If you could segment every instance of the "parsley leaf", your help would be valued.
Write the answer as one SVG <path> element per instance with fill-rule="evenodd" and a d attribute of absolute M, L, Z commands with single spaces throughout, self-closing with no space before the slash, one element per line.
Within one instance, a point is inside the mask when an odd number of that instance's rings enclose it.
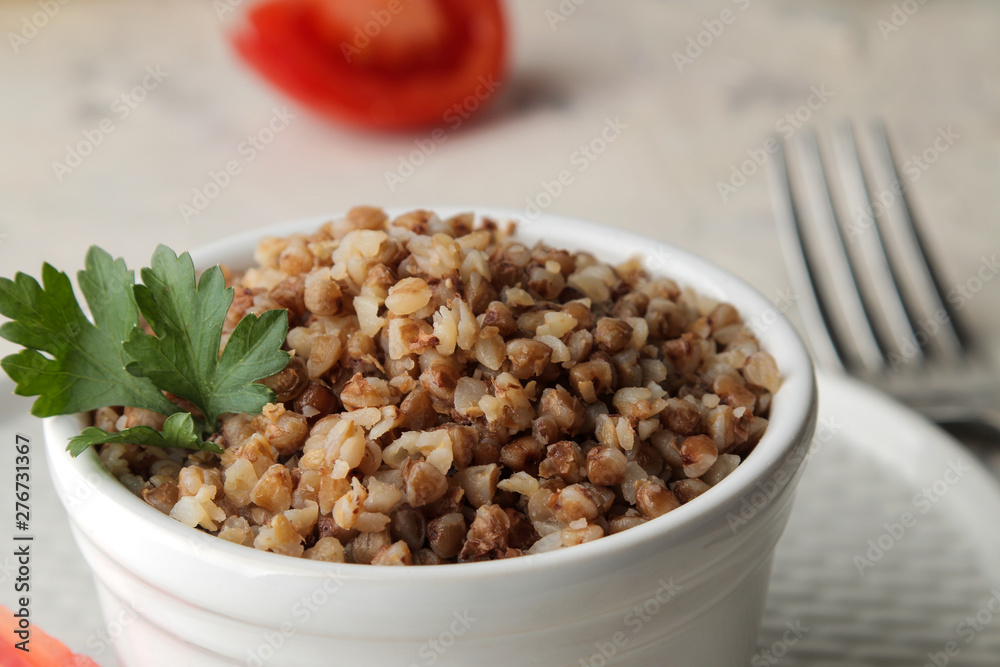
<path fill-rule="evenodd" d="M 198 281 L 189 253 L 179 256 L 161 244 L 153 255 L 152 267 L 141 271 L 144 285 L 135 285 L 133 272 L 101 248 L 91 247 L 77 279 L 93 320 L 89 320 L 77 300 L 68 276 L 45 263 L 42 270 L 42 284 L 20 272 L 11 280 L 0 277 L 0 314 L 11 319 L 0 327 L 0 336 L 26 348 L 1 360 L 2 368 L 16 383 L 15 394 L 37 397 L 31 413 L 43 417 L 84 412 L 107 406 L 145 408 L 168 416 L 161 431 L 142 425 L 113 434 L 92 426 L 71 439 L 67 448 L 74 457 L 94 444 L 125 443 L 221 452 L 218 446 L 206 440 L 223 412 L 259 413 L 275 394 L 257 381 L 283 370 L 291 357 L 281 349 L 289 326 L 285 310 L 274 310 L 242 318 L 219 355 L 224 321 L 234 296 L 218 266 L 211 268 Z M 201 414 L 195 416 L 174 404 L 163 392 L 189 400 Z M 140 312 L 156 335 L 151 337 L 140 325 Z"/>
<path fill-rule="evenodd" d="M 171 448 L 171 447 L 195 450 L 204 450 L 220 453 L 224 452 L 217 444 L 204 441 L 196 431 L 191 413 L 179 412 L 168 417 L 164 423 L 162 433 L 148 426 L 138 426 L 125 429 L 117 433 L 109 433 L 97 427 L 87 427 L 78 435 L 70 439 L 67 450 L 75 457 L 93 445 L 109 443 L 126 443 Z"/>
<path fill-rule="evenodd" d="M 139 324 L 139 316 L 132 293 L 133 275 L 121 259 L 114 260 L 108 253 L 92 246 L 86 256 L 85 269 L 78 274 L 79 283 L 93 318 L 93 324 L 89 321 L 77 301 L 68 276 L 45 263 L 42 270 L 43 288 L 34 278 L 18 272 L 13 281 L 0 277 L 0 314 L 12 319 L 0 327 L 0 336 L 27 348 L 2 360 L 2 367 L 16 383 L 15 393 L 24 396 L 38 396 L 31 409 L 32 414 L 42 417 L 83 412 L 110 405 L 125 405 L 153 410 L 162 414 L 170 414 L 179 410 L 148 380 L 126 372 L 127 356 L 121 344 Z"/>
<path fill-rule="evenodd" d="M 141 271 L 143 283 L 133 287 L 136 304 L 157 336 L 150 336 L 135 328 L 123 347 L 133 360 L 125 367 L 130 374 L 150 380 L 159 388 L 188 400 L 202 412 L 210 429 L 214 429 L 220 414 L 230 412 L 258 413 L 275 396 L 270 389 L 255 382 L 285 369 L 289 359 L 288 353 L 281 350 L 288 328 L 287 312 L 280 310 L 267 311 L 260 316 L 249 314 L 242 319 L 232 333 L 221 356 L 219 350 L 224 320 L 233 298 L 233 288 L 225 288 L 225 279 L 219 266 L 208 269 L 196 283 L 193 263 L 188 252 L 178 256 L 161 244 L 154 253 L 150 268 Z"/>

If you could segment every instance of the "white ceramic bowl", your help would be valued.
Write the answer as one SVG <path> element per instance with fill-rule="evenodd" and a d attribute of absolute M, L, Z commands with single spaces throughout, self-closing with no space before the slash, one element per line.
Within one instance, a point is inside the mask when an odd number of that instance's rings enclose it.
<path fill-rule="evenodd" d="M 607 665 L 718 667 L 746 665 L 754 649 L 774 548 L 786 523 L 799 471 L 810 443 L 817 409 L 813 365 L 795 331 L 764 297 L 728 272 L 702 259 L 652 239 L 597 224 L 548 215 L 527 222 L 513 211 L 477 210 L 496 219 L 522 219 L 518 234 L 526 241 L 542 239 L 556 246 L 589 251 L 613 263 L 640 253 L 655 270 L 710 297 L 731 302 L 756 327 L 763 346 L 775 356 L 785 381 L 773 401 L 770 425 L 760 444 L 739 468 L 708 493 L 658 519 L 616 535 L 554 552 L 500 561 L 417 568 L 391 568 L 306 561 L 244 548 L 183 526 L 137 499 L 104 470 L 92 451 L 73 460 L 63 449 L 84 424 L 83 416 L 52 418 L 44 426 L 54 484 L 70 516 L 74 535 L 95 576 L 110 634 L 123 667 L 266 665 L 294 667 L 346 664 L 370 667 L 457 666 L 601 667 Z M 329 215 L 245 233 L 192 253 L 202 268 L 222 261 L 237 269 L 248 266 L 258 237 L 316 229 Z"/>

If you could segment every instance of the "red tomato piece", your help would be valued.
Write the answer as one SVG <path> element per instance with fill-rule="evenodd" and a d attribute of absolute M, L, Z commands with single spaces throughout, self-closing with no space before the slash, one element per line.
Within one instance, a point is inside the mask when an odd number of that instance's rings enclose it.
<path fill-rule="evenodd" d="M 87 657 L 73 654 L 65 645 L 33 625 L 29 626 L 30 633 L 28 646 L 30 650 L 26 653 L 14 646 L 23 639 L 15 633 L 19 628 L 18 620 L 9 609 L 0 605 L 0 666 L 5 667 L 99 667 L 94 661 Z"/>
<path fill-rule="evenodd" d="M 36 667 L 34 663 L 28 660 L 28 654 L 16 648 L 4 638 L 0 643 L 0 664 L 4 667 Z"/>
<path fill-rule="evenodd" d="M 245 25 L 233 35 L 235 47 L 247 63 L 278 88 L 319 113 L 359 126 L 386 129 L 405 129 L 453 122 L 447 114 L 464 119 L 470 109 L 481 107 L 502 83 L 506 62 L 506 27 L 499 0 L 266 0 L 249 9 Z"/>

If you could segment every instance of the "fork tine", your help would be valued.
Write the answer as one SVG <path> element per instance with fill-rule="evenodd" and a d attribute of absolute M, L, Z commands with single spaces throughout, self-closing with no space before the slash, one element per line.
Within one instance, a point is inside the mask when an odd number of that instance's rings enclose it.
<path fill-rule="evenodd" d="M 788 172 L 784 145 L 781 139 L 775 138 L 777 148 L 773 159 L 769 162 L 771 198 L 774 204 L 779 241 L 786 259 L 786 267 L 795 286 L 796 299 L 800 305 L 799 310 L 814 353 L 821 366 L 843 370 L 846 345 L 835 333 L 832 316 L 819 296 L 819 285 L 810 265 L 802 233 L 802 214 L 793 194 Z"/>
<path fill-rule="evenodd" d="M 860 284 L 862 298 L 869 316 L 876 314 L 871 320 L 882 349 L 887 351 L 891 365 L 901 362 L 921 364 L 924 356 L 911 323 L 916 318 L 911 318 L 900 289 L 900 283 L 891 264 L 874 214 L 862 164 L 859 157 L 853 130 L 848 122 L 833 131 L 833 149 L 842 192 L 848 208 L 840 214 L 839 224 L 841 237 L 848 236 L 848 243 L 857 254 L 847 253 L 855 276 L 865 275 L 867 281 Z M 861 228 L 847 211 L 860 212 L 860 221 L 867 223 L 867 228 Z"/>
<path fill-rule="evenodd" d="M 826 291 L 826 298 L 838 304 L 841 317 L 830 322 L 834 329 L 841 329 L 841 336 L 854 341 L 852 360 L 845 359 L 845 366 L 855 366 L 872 373 L 880 371 L 885 365 L 885 356 L 871 325 L 871 319 L 861 295 L 839 227 L 833 201 L 815 133 L 808 130 L 795 145 L 800 169 L 804 182 L 805 199 L 815 243 L 807 243 L 807 255 L 814 277 L 820 264 L 818 257 L 824 257 L 827 269 L 819 283 L 818 298 L 823 299 Z M 809 252 L 809 248 L 823 250 L 820 252 Z"/>
<path fill-rule="evenodd" d="M 941 275 L 927 251 L 918 223 L 915 219 L 907 188 L 900 181 L 897 162 L 884 125 L 880 120 L 872 124 L 871 133 L 876 164 L 889 186 L 889 191 L 896 195 L 895 205 L 886 207 L 884 219 L 892 225 L 899 251 L 905 258 L 905 265 L 910 268 L 908 275 L 916 293 L 923 295 L 926 300 L 925 307 L 941 328 L 933 337 L 939 351 L 947 358 L 958 359 L 975 350 L 975 344 L 968 331 L 948 300 Z"/>

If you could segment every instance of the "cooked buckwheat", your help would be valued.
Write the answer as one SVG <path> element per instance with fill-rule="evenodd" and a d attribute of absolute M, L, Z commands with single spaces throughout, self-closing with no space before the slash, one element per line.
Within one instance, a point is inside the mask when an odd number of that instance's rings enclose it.
<path fill-rule="evenodd" d="M 151 506 L 186 524 L 249 547 L 320 561 L 409 566 L 506 558 L 586 543 L 657 519 L 726 480 L 760 440 L 781 378 L 775 359 L 760 347 L 734 307 L 702 297 L 666 278 L 648 276 L 636 259 L 614 268 L 588 253 L 520 243 L 490 219 L 475 228 L 471 214 L 442 219 L 430 211 L 414 211 L 392 219 L 379 208 L 357 207 L 312 233 L 261 240 L 254 257 L 258 264 L 240 275 L 228 273 L 236 293 L 225 322 L 224 342 L 245 314 L 283 307 L 289 315 L 289 366 L 262 382 L 276 393 L 260 415 L 223 415 L 214 439 L 225 451 L 221 455 L 118 444 L 103 445 L 99 455 L 108 469 Z M 110 432 L 141 424 L 161 428 L 165 416 L 143 410 L 111 406 L 94 411 L 94 423 Z"/>

